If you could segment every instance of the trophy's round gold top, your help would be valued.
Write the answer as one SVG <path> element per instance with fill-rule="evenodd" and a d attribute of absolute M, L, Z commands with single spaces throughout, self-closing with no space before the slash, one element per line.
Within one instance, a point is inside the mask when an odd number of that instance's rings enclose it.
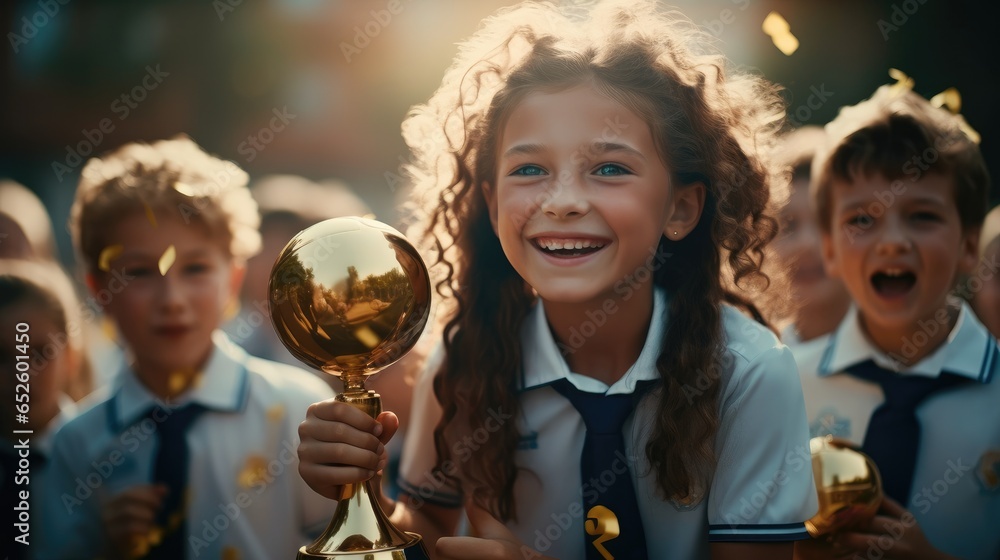
<path fill-rule="evenodd" d="M 873 461 L 865 454 L 853 448 L 849 442 L 828 436 L 811 438 L 810 443 L 813 470 L 819 504 L 819 512 L 804 524 L 813 537 L 834 532 L 871 518 L 876 514 L 883 497 L 880 475 Z"/>
<path fill-rule="evenodd" d="M 398 360 L 414 345 L 424 329 L 430 310 L 430 283 L 426 267 L 416 250 L 397 230 L 380 222 L 363 218 L 347 217 L 327 220 L 307 228 L 292 238 L 276 259 L 270 276 L 268 294 L 272 322 L 279 338 L 294 356 L 305 363 L 332 375 L 370 375 Z"/>

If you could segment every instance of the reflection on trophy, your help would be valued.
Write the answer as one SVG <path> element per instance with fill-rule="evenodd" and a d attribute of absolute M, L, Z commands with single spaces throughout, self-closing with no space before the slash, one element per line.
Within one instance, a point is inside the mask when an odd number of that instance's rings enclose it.
<path fill-rule="evenodd" d="M 299 232 L 283 249 L 272 268 L 268 292 L 272 322 L 280 339 L 296 358 L 327 373 L 341 377 L 345 388 L 335 399 L 351 404 L 375 418 L 381 411 L 380 395 L 365 389 L 365 378 L 400 359 L 419 339 L 430 313 L 430 284 L 426 267 L 413 246 L 395 229 L 376 221 L 353 217 L 329 219 Z M 345 487 L 333 519 L 318 540 L 298 551 L 297 559 L 363 558 L 373 560 L 428 559 L 420 536 L 399 530 L 391 524 L 377 502 L 369 480 Z"/>
<path fill-rule="evenodd" d="M 804 524 L 811 536 L 816 537 L 829 534 L 872 518 L 876 513 L 883 498 L 879 473 L 873 461 L 866 455 L 855 449 L 847 442 L 828 436 L 811 438 L 810 447 L 814 477 L 817 488 L 819 507 L 818 513 Z"/>

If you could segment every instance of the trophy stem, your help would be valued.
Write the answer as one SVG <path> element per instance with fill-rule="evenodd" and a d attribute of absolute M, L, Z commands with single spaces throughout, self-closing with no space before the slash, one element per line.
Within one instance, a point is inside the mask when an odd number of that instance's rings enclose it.
<path fill-rule="evenodd" d="M 421 560 L 429 558 L 419 535 L 399 530 L 390 521 L 381 508 L 372 481 L 368 480 L 345 486 L 333 518 L 321 536 L 311 544 L 298 550 L 297 560 L 363 559 L 368 560 Z M 364 389 L 364 375 L 350 376 L 344 374 L 345 391 L 337 395 L 336 400 L 355 406 L 375 418 L 381 411 L 381 399 L 376 392 Z"/>
<path fill-rule="evenodd" d="M 341 377 L 344 384 L 344 392 L 341 394 L 349 398 L 342 399 L 338 396 L 338 400 L 357 406 L 353 401 L 362 395 L 366 395 L 370 392 L 365 389 L 365 376 L 361 374 L 345 373 Z M 380 400 L 378 401 L 379 410 L 373 413 L 368 413 L 374 417 L 381 412 L 381 405 Z M 375 399 L 379 399 L 379 395 L 375 395 Z M 359 406 L 362 410 L 368 411 Z"/>

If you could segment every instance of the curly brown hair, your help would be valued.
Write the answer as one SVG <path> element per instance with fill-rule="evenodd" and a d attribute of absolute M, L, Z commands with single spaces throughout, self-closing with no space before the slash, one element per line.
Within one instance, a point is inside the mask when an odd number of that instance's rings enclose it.
<path fill-rule="evenodd" d="M 434 433 L 439 467 L 451 457 L 450 446 L 489 409 L 519 416 L 518 382 L 523 365 L 519 329 L 536 300 L 532 290 L 508 262 L 493 231 L 481 185 L 495 185 L 498 136 L 513 108 L 531 91 L 562 91 L 586 81 L 648 121 L 661 158 L 676 184 L 705 183 L 707 191 L 704 211 L 696 228 L 680 242 L 661 237 L 658 251 L 674 254 L 656 271 L 654 282 L 670 294 L 669 320 L 656 366 L 664 383 L 646 451 L 664 497 L 692 503 L 704 497 L 714 463 L 714 437 L 719 425 L 719 376 L 705 374 L 718 369 L 723 353 L 721 303 L 737 303 L 761 321 L 769 278 L 761 270 L 766 244 L 776 236 L 777 225 L 768 202 L 771 167 L 764 158 L 782 121 L 783 107 L 775 87 L 756 76 L 726 70 L 727 59 L 707 46 L 711 40 L 697 26 L 676 12 L 661 13 L 654 2 L 604 2 L 583 15 L 580 7 L 527 3 L 497 12 L 465 43 L 431 100 L 412 109 L 402 129 L 415 158 L 409 170 L 414 180 L 415 236 L 427 246 L 437 275 L 436 289 L 449 305 L 449 320 L 445 328 L 445 358 L 433 384 L 444 413 Z M 514 423 L 507 423 L 462 467 L 458 476 L 476 499 L 506 521 L 514 518 L 515 453 L 520 435 Z M 697 383 L 703 391 L 684 393 Z"/>

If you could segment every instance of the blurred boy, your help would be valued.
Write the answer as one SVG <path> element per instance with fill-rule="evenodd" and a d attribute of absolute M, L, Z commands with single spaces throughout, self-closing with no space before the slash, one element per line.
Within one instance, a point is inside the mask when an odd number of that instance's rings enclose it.
<path fill-rule="evenodd" d="M 247 175 L 236 166 L 205 154 L 188 138 L 180 138 L 151 144 L 130 144 L 102 159 L 91 160 L 84 169 L 71 216 L 71 233 L 85 264 L 90 291 L 116 324 L 130 356 L 115 384 L 57 434 L 42 503 L 42 537 L 37 540 L 39 558 L 211 558 L 270 559 L 291 555 L 328 521 L 332 508 L 303 484 L 296 470 L 297 419 L 310 403 L 333 396 L 328 386 L 302 370 L 252 358 L 218 331 L 226 307 L 238 294 L 245 260 L 260 248 L 257 209 L 246 188 Z"/>
<path fill-rule="evenodd" d="M 850 305 L 850 297 L 840 280 L 829 276 L 824 269 L 819 228 L 810 201 L 809 189 L 812 159 L 825 142 L 825 134 L 820 127 L 808 126 L 793 131 L 782 137 L 777 156 L 778 163 L 791 169 L 787 201 L 780 209 L 780 235 L 771 243 L 780 261 L 789 271 L 792 291 L 791 296 L 794 308 L 793 323 L 783 329 L 781 339 L 795 352 L 801 347 L 826 344 L 826 337 L 840 322 Z"/>
<path fill-rule="evenodd" d="M 0 236 L 0 254 L 3 258 L 34 259 L 48 261 L 58 261 L 54 232 L 51 220 L 44 204 L 33 192 L 21 184 L 8 179 L 0 179 L 0 214 L 4 215 L 0 220 L 0 235 L 12 231 L 15 243 L 13 247 L 3 247 L 8 240 L 7 236 Z"/>
<path fill-rule="evenodd" d="M 991 332 L 996 337 L 1000 337 L 1000 269 L 1000 221 L 1000 205 L 990 211 L 986 218 L 979 241 L 980 257 L 980 264 L 964 286 L 970 297 L 970 303 L 977 316 Z"/>
<path fill-rule="evenodd" d="M 816 161 L 815 204 L 823 238 L 824 258 L 828 273 L 843 280 L 855 303 L 824 349 L 810 360 L 798 357 L 812 436 L 831 434 L 863 447 L 880 468 L 886 497 L 879 515 L 870 522 L 834 536 L 834 551 L 870 558 L 935 558 L 996 559 L 1000 554 L 1000 402 L 1000 351 L 995 340 L 964 303 L 950 294 L 961 276 L 972 271 L 978 260 L 977 246 L 989 192 L 988 174 L 978 148 L 962 118 L 935 107 L 905 87 L 880 87 L 871 99 L 844 109 L 827 127 L 829 151 Z M 801 558 L 816 552 L 814 543 L 796 547 Z"/>

